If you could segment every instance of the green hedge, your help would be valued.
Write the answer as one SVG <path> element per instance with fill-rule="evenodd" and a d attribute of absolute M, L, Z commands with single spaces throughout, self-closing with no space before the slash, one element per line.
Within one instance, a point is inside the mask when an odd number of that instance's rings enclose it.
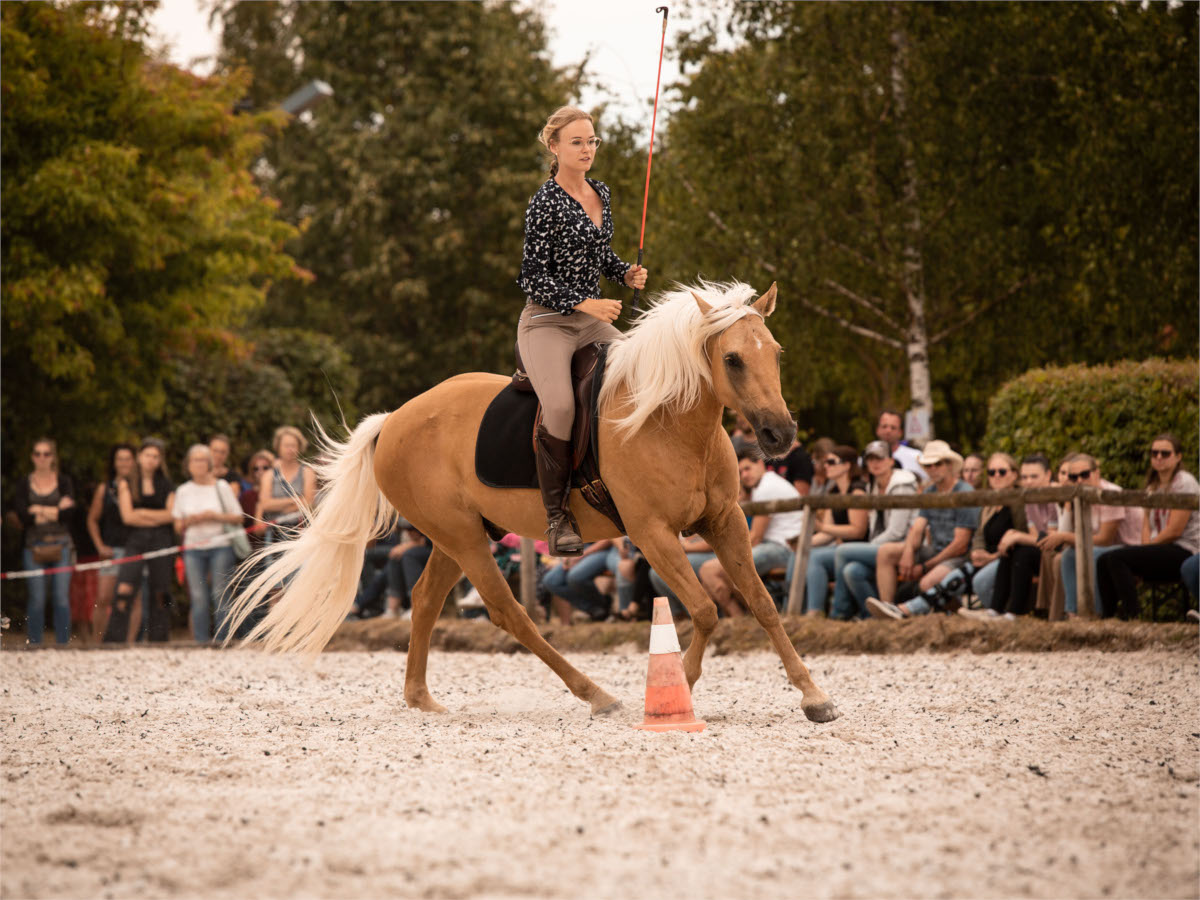
<path fill-rule="evenodd" d="M 1148 451 L 1152 439 L 1161 432 L 1172 432 L 1183 442 L 1184 466 L 1195 475 L 1200 451 L 1200 394 L 1198 361 L 1171 361 L 1153 359 L 1141 362 L 1126 361 L 1104 366 L 1075 365 L 1032 370 L 1004 385 L 990 401 L 985 449 L 989 452 L 1004 451 L 1017 457 L 1032 452 L 1045 452 L 1054 464 L 1070 451 L 1088 452 L 1100 461 L 1103 478 L 1128 489 L 1141 488 L 1149 466 Z"/>

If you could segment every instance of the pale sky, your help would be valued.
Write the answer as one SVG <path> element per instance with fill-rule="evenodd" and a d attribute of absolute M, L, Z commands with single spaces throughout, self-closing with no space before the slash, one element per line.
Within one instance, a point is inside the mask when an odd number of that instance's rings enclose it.
<path fill-rule="evenodd" d="M 644 121 L 648 135 L 652 110 L 660 43 L 662 37 L 661 14 L 656 14 L 654 0 L 605 0 L 599 3 L 585 3 L 578 0 L 530 0 L 542 9 L 548 26 L 553 63 L 560 66 L 576 64 L 590 51 L 589 72 L 607 85 L 607 91 L 587 91 L 581 101 L 588 107 L 605 100 L 631 122 Z M 171 61 L 205 74 L 211 66 L 202 60 L 216 53 L 219 38 L 207 25 L 208 14 L 201 9 L 201 0 L 164 0 L 152 19 L 157 38 L 168 46 Z M 681 8 L 672 8 L 669 15 L 658 122 L 660 135 L 669 101 L 666 86 L 679 77 L 679 67 L 670 50 L 674 36 L 689 21 Z"/>

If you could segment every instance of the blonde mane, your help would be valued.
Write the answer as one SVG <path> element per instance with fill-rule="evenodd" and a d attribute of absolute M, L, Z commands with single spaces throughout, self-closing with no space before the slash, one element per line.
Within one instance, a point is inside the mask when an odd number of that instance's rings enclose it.
<path fill-rule="evenodd" d="M 679 414 L 692 408 L 700 401 L 702 389 L 711 386 L 711 363 L 706 354 L 706 342 L 747 315 L 762 315 L 747 304 L 757 296 L 752 287 L 740 282 L 715 283 L 702 281 L 696 286 L 677 285 L 678 289 L 657 295 L 623 339 L 609 348 L 605 377 L 599 399 L 601 411 L 621 391 L 628 391 L 633 409 L 624 416 L 610 420 L 621 434 L 631 435 L 641 428 L 656 410 L 663 409 L 669 414 Z M 711 314 L 702 315 L 692 295 L 693 291 L 713 307 Z"/>

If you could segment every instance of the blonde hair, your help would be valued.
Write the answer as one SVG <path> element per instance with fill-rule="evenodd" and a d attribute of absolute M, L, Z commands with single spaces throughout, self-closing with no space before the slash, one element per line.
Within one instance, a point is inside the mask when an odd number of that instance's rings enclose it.
<path fill-rule="evenodd" d="M 290 435 L 297 439 L 299 447 L 299 453 L 302 454 L 307 450 L 308 442 L 301 431 L 297 427 L 286 425 L 276 429 L 273 435 L 272 442 L 272 447 L 276 456 L 278 456 L 281 442 L 283 437 Z"/>
<path fill-rule="evenodd" d="M 558 161 L 550 147 L 550 143 L 557 140 L 558 132 L 565 126 L 579 120 L 584 119 L 593 122 L 593 117 L 585 111 L 576 107 L 568 106 L 562 106 L 552 113 L 538 136 L 539 142 L 551 153 L 552 159 L 549 172 L 552 178 L 558 171 Z"/>

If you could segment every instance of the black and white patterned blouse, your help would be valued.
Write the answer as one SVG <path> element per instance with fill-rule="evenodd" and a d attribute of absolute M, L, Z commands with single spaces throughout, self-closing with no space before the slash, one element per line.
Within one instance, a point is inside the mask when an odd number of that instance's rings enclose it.
<path fill-rule="evenodd" d="M 530 201 L 526 215 L 524 253 L 517 285 L 534 302 L 567 315 L 573 314 L 575 306 L 587 298 L 599 297 L 599 277 L 601 273 L 611 281 L 621 284 L 631 265 L 622 261 L 611 248 L 613 229 L 610 206 L 610 191 L 603 182 L 586 179 L 602 200 L 602 226 L 597 228 L 580 204 L 552 178 L 547 180 Z"/>

